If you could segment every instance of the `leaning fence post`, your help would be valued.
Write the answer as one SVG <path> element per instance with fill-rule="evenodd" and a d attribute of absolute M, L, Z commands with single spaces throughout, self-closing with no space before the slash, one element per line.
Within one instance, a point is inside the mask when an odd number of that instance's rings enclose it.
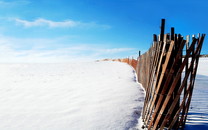
<path fill-rule="evenodd" d="M 141 55 L 141 51 L 139 51 L 139 58 Z"/>
<path fill-rule="evenodd" d="M 163 41 L 164 39 L 165 25 L 165 19 L 162 19 L 161 22 L 161 30 L 160 37 L 160 41 Z"/>

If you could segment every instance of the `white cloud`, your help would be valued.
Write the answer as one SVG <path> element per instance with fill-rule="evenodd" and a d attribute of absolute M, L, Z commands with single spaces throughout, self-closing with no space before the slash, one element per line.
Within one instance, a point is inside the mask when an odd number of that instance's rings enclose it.
<path fill-rule="evenodd" d="M 30 3 L 28 0 L 19 0 L 13 1 L 7 2 L 9 1 L 4 1 L 0 0 L 0 7 L 6 8 L 9 7 L 19 6 L 26 5 Z"/>
<path fill-rule="evenodd" d="M 78 22 L 77 22 L 70 20 L 59 22 L 52 21 L 40 18 L 41 19 L 37 19 L 33 21 L 22 20 L 20 19 L 15 19 L 16 22 L 23 25 L 23 26 L 27 27 L 42 26 L 57 27 L 74 27 L 79 25 L 80 24 L 82 23 Z"/>
<path fill-rule="evenodd" d="M 60 21 L 54 21 L 41 18 L 37 19 L 33 21 L 21 20 L 23 19 L 16 18 L 15 20 L 17 24 L 20 24 L 24 26 L 25 27 L 31 27 L 46 26 L 52 28 L 59 28 L 57 27 L 62 28 L 66 27 L 68 28 L 79 27 L 84 28 L 82 27 L 87 28 L 95 28 L 93 27 L 99 28 L 108 29 L 111 27 L 108 25 L 100 25 L 93 22 L 87 23 L 85 23 L 77 21 L 70 20 Z"/>
<path fill-rule="evenodd" d="M 58 46 L 58 45 L 54 48 L 50 48 L 53 43 L 51 42 L 57 42 L 57 44 L 63 40 L 62 38 L 52 39 L 23 39 L 0 36 L 0 63 L 29 62 L 44 62 L 42 63 L 49 62 L 62 62 L 81 61 L 85 61 L 101 59 L 108 58 L 115 58 L 115 56 L 118 58 L 123 58 L 118 56 L 120 56 L 126 54 L 127 56 L 129 52 L 135 51 L 134 49 L 130 48 L 112 48 L 102 47 L 98 45 L 83 44 L 75 45 L 69 45 L 64 47 L 62 46 Z M 28 43 L 31 47 L 25 47 Z M 33 42 L 33 44 L 32 44 L 28 42 Z"/>
<path fill-rule="evenodd" d="M 114 48 L 110 49 L 100 49 L 97 51 L 107 54 L 113 54 L 125 52 L 135 50 L 132 48 Z"/>

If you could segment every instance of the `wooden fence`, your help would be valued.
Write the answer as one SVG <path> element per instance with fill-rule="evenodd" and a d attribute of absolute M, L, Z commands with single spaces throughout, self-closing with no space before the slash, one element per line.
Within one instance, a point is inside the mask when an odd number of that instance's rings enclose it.
<path fill-rule="evenodd" d="M 174 29 L 175 28 L 171 28 L 171 32 L 165 35 L 165 21 L 166 20 L 162 19 L 161 27 L 161 31 L 160 35 L 153 35 L 153 43 L 151 48 L 147 52 L 140 56 L 137 60 L 133 59 L 120 59 L 116 61 L 126 62 L 131 65 L 136 71 L 138 77 L 138 81 L 142 84 L 146 91 L 146 95 L 143 109 L 142 118 L 144 123 L 144 127 L 150 129 L 179 129 L 184 127 L 186 120 L 192 96 L 198 64 L 201 50 L 202 46 L 205 36 L 205 34 L 195 36 L 195 35 L 190 36 L 186 36 L 186 41 L 183 36 L 179 34 L 175 34 Z"/>

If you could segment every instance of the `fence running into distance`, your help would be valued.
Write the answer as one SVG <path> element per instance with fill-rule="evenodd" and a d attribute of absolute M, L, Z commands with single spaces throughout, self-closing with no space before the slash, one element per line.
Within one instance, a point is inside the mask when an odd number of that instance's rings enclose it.
<path fill-rule="evenodd" d="M 146 95 L 144 104 L 143 109 L 142 118 L 144 123 L 144 127 L 151 129 L 179 129 L 184 127 L 186 120 L 192 96 L 195 80 L 199 59 L 200 54 L 202 46 L 205 36 L 205 34 L 195 36 L 195 35 L 190 36 L 186 36 L 186 41 L 183 36 L 179 34 L 175 34 L 174 29 L 175 28 L 171 28 L 171 34 L 164 34 L 165 28 L 165 19 L 162 19 L 161 27 L 161 31 L 160 35 L 153 35 L 153 43 L 151 48 L 147 52 L 140 56 L 139 56 L 137 60 L 133 59 L 120 59 L 117 61 L 125 62 L 131 65 L 136 71 L 138 77 L 138 81 L 142 84 L 146 91 Z"/>

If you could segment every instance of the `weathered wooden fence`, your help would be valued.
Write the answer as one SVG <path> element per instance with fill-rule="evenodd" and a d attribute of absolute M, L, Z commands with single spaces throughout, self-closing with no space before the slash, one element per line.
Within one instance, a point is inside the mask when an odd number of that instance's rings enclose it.
<path fill-rule="evenodd" d="M 176 129 L 183 128 L 185 124 L 190 104 L 193 91 L 198 64 L 200 54 L 202 46 L 205 36 L 205 34 L 195 36 L 194 34 L 190 39 L 190 36 L 186 36 L 186 41 L 183 36 L 179 34 L 175 34 L 174 29 L 175 28 L 171 28 L 171 32 L 165 35 L 165 20 L 162 18 L 161 31 L 160 35 L 153 35 L 153 43 L 151 48 L 147 52 L 142 55 L 136 60 L 127 58 L 128 59 L 120 59 L 117 61 L 125 62 L 133 66 L 138 76 L 138 81 L 142 84 L 146 91 L 146 95 L 143 109 L 142 118 L 144 123 L 144 127 L 151 129 Z"/>

